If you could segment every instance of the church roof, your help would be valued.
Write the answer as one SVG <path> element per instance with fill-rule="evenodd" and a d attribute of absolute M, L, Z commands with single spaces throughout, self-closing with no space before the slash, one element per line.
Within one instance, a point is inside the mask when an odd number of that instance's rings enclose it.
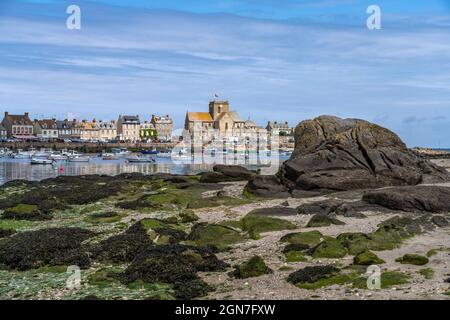
<path fill-rule="evenodd" d="M 213 120 L 209 112 L 187 112 L 187 115 L 188 121 L 203 121 L 212 122 Z"/>
<path fill-rule="evenodd" d="M 234 122 L 243 122 L 245 121 L 241 119 L 237 112 L 233 111 L 232 111 L 228 113 L 230 114 L 230 116 Z"/>

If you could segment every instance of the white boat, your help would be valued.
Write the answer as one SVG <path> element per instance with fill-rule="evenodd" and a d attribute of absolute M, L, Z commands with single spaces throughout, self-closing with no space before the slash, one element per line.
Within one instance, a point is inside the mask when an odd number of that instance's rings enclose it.
<path fill-rule="evenodd" d="M 126 160 L 130 163 L 152 163 L 156 161 L 153 158 L 149 157 L 131 156 L 132 157 L 127 157 Z"/>
<path fill-rule="evenodd" d="M 48 158 L 54 160 L 67 160 L 68 158 L 69 157 L 60 153 L 53 153 L 49 155 Z"/>
<path fill-rule="evenodd" d="M 73 157 L 69 157 L 68 160 L 70 162 L 88 162 L 90 161 L 89 157 L 75 156 Z"/>
<path fill-rule="evenodd" d="M 127 156 L 131 154 L 131 151 L 129 151 L 125 148 L 113 148 L 111 153 L 119 157 L 122 157 Z"/>
<path fill-rule="evenodd" d="M 49 165 L 53 164 L 53 160 L 44 158 L 33 158 L 35 157 L 31 158 L 31 164 L 38 164 Z"/>
<path fill-rule="evenodd" d="M 103 160 L 118 160 L 118 156 L 116 154 L 112 153 L 102 153 L 101 157 L 102 157 Z"/>
<path fill-rule="evenodd" d="M 71 157 L 75 157 L 80 156 L 82 155 L 77 152 L 78 151 L 72 150 L 63 150 L 62 149 L 61 154 L 70 158 Z"/>

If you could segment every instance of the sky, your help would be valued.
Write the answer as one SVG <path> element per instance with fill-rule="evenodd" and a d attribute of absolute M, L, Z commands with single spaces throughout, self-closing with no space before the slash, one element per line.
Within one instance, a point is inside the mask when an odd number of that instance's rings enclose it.
<path fill-rule="evenodd" d="M 45 117 L 65 118 L 69 113 L 81 119 L 117 119 L 119 114 L 139 114 L 142 120 L 149 120 L 152 114 L 169 114 L 174 118 L 176 127 L 182 127 L 186 111 L 207 111 L 209 101 L 215 93 L 230 101 L 231 107 L 245 119 L 250 118 L 263 126 L 269 121 L 288 121 L 292 127 L 303 120 L 326 114 L 372 121 L 393 130 L 410 146 L 450 148 L 450 0 L 166 0 L 0 0 L 0 112 L 21 113 L 29 111 L 32 118 Z M 66 7 L 76 3 L 81 9 L 81 30 L 68 30 Z M 366 27 L 367 7 L 374 4 L 381 8 L 381 30 L 370 30 Z"/>

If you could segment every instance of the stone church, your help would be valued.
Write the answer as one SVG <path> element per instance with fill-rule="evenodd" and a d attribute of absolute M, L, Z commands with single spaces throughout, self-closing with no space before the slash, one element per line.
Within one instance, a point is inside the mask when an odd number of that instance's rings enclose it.
<path fill-rule="evenodd" d="M 218 101 L 214 100 L 209 102 L 209 112 L 186 112 L 185 129 L 192 135 L 211 135 L 211 132 L 215 131 L 221 137 L 240 137 L 249 133 L 250 132 L 257 132 L 266 130 L 258 127 L 253 121 L 249 120 L 246 121 L 242 120 L 236 112 L 230 110 L 229 101 Z"/>

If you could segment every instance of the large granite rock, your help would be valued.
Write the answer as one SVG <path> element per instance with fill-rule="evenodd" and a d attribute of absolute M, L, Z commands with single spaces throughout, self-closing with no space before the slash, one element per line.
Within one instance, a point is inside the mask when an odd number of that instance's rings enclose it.
<path fill-rule="evenodd" d="M 395 210 L 423 212 L 442 213 L 446 213 L 450 212 L 450 187 L 432 186 L 403 186 L 399 187 L 385 188 L 377 190 L 372 190 L 365 193 L 363 197 L 363 201 L 372 204 L 378 205 Z"/>
<path fill-rule="evenodd" d="M 290 197 L 290 193 L 286 187 L 280 183 L 280 180 L 276 176 L 272 175 L 262 175 L 264 176 L 255 175 L 250 178 L 246 187 L 247 191 L 257 196 L 269 198 L 286 198 Z"/>
<path fill-rule="evenodd" d="M 331 191 L 373 188 L 402 185 L 416 185 L 420 183 L 431 183 L 449 181 L 450 175 L 446 170 L 435 165 L 410 151 L 396 134 L 387 129 L 363 120 L 353 119 L 345 119 L 329 116 L 322 116 L 311 120 L 303 121 L 295 128 L 295 149 L 290 159 L 285 162 L 280 169 L 279 176 L 282 183 L 290 189 Z"/>

